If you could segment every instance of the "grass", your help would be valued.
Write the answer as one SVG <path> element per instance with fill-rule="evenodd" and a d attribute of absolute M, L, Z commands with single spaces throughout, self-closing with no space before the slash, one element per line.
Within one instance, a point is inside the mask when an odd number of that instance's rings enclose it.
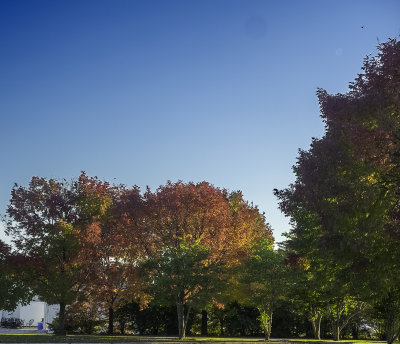
<path fill-rule="evenodd" d="M 181 341 L 176 337 L 148 336 L 127 336 L 115 335 L 111 336 L 103 335 L 68 335 L 63 337 L 47 334 L 0 334 L 0 343 L 123 343 L 146 342 L 159 343 L 166 342 L 199 342 L 210 343 L 215 342 L 248 343 L 264 342 L 263 338 L 233 338 L 211 337 L 188 337 Z M 271 339 L 271 344 L 284 344 L 297 343 L 301 344 L 312 343 L 316 344 L 337 343 L 332 340 L 293 339 Z M 382 341 L 362 340 L 342 340 L 341 343 L 368 344 L 385 344 L 386 342 Z"/>

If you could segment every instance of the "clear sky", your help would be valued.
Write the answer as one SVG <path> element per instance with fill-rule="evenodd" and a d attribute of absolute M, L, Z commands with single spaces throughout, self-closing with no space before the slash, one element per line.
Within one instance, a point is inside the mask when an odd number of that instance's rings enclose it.
<path fill-rule="evenodd" d="M 272 188 L 285 188 L 294 178 L 291 170 L 299 148 L 307 148 L 312 138 L 324 135 L 315 91 L 319 86 L 331 93 L 346 92 L 348 83 L 359 73 L 363 58 L 368 54 L 375 54 L 378 38 L 381 42 L 400 34 L 400 0 L 347 0 L 339 1 L 171 0 L 107 0 L 47 0 L 1 0 L 0 5 L 0 214 L 4 214 L 14 181 L 25 186 L 33 175 L 69 179 L 78 176 L 81 170 L 109 181 L 154 189 L 168 180 L 208 181 L 219 187 L 243 191 L 245 197 L 264 211 L 278 241 L 282 240 L 281 234 L 289 229 L 288 221 L 278 210 Z M 5 237 L 0 226 L 0 239 Z"/>

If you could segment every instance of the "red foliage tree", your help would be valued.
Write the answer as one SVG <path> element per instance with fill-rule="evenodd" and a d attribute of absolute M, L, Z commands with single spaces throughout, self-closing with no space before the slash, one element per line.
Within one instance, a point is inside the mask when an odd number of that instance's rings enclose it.
<path fill-rule="evenodd" d="M 207 247 L 209 257 L 201 264 L 222 264 L 226 266 L 233 266 L 250 253 L 251 244 L 258 239 L 267 237 L 272 240 L 272 234 L 258 210 L 244 202 L 241 193 L 232 193 L 231 195 L 225 190 L 217 188 L 206 182 L 196 183 L 186 183 L 180 182 L 174 183 L 168 182 L 165 186 L 161 186 L 153 193 L 148 189 L 144 196 L 146 207 L 144 222 L 145 226 L 144 235 L 148 237 L 147 242 L 151 244 L 148 249 L 152 257 L 160 257 L 159 261 L 154 261 L 153 265 L 161 266 L 168 270 L 168 266 L 162 261 L 163 257 L 175 257 L 170 265 L 176 264 L 179 259 L 188 260 L 187 265 L 196 259 L 196 247 Z M 176 304 L 178 312 L 178 325 L 180 338 L 185 336 L 185 326 L 184 305 L 194 298 L 194 295 L 205 288 L 199 279 L 191 283 L 193 290 L 176 290 Z M 174 284 L 172 276 L 167 282 Z M 197 266 L 200 274 L 201 266 Z M 181 280 L 177 275 L 175 280 Z M 156 275 L 156 279 L 161 279 Z"/>

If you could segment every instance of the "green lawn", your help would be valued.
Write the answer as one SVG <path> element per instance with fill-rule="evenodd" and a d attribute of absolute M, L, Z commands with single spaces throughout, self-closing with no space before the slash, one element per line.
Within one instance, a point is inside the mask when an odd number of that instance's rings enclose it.
<path fill-rule="evenodd" d="M 145 336 L 120 336 L 116 335 L 112 336 L 102 335 L 69 335 L 65 337 L 61 337 L 53 335 L 23 334 L 0 334 L 0 343 L 122 343 L 145 342 L 179 342 L 178 337 Z M 260 338 L 232 338 L 210 337 L 187 337 L 183 342 L 227 342 L 246 343 L 265 342 Z M 272 339 L 270 342 L 274 344 L 297 344 L 295 343 L 304 344 L 309 342 L 314 344 L 335 343 L 333 340 L 320 340 L 322 341 L 306 339 Z M 386 342 L 381 341 L 353 340 L 344 340 L 340 343 L 371 344 L 385 344 Z"/>

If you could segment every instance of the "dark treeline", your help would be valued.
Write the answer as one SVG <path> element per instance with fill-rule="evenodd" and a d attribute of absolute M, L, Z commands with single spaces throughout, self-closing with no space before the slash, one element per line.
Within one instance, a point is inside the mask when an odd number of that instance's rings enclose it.
<path fill-rule="evenodd" d="M 261 337 L 265 335 L 258 319 L 260 314 L 257 308 L 242 305 L 237 302 L 226 304 L 223 310 L 215 307 L 208 308 L 206 312 L 208 318 L 204 329 L 204 310 L 194 310 L 189 316 L 186 335 L 192 336 L 251 337 Z M 177 316 L 176 306 L 161 306 L 151 305 L 143 309 L 135 302 L 131 302 L 118 309 L 115 315 L 115 333 L 128 334 L 174 336 L 178 333 Z M 280 301 L 274 309 L 274 325 L 272 329 L 271 336 L 275 338 L 293 338 L 304 337 L 313 338 L 313 332 L 312 325 L 302 313 L 294 311 L 292 301 Z M 89 318 L 81 313 L 67 312 L 67 321 L 66 330 L 71 333 L 79 333 L 90 334 L 97 333 L 105 321 L 98 318 Z M 353 339 L 371 339 L 371 331 L 365 326 L 368 322 L 373 323 L 374 319 L 367 316 L 354 319 L 342 332 L 342 338 Z M 328 319 L 324 319 L 321 328 L 321 338 L 332 338 L 332 330 Z M 378 330 L 374 335 L 379 339 L 384 339 L 386 335 Z"/>
<path fill-rule="evenodd" d="M 300 152 L 294 170 L 296 181 L 286 189 L 274 190 L 282 211 L 291 219 L 291 229 L 279 248 L 274 247 L 272 232 L 263 214 L 243 197 L 240 191 L 230 192 L 207 183 L 168 183 L 154 191 L 111 184 L 83 174 L 71 182 L 34 177 L 27 187 L 14 185 L 7 213 L 7 232 L 14 244 L 13 248 L 0 241 L 0 309 L 13 309 L 18 302 L 28 302 L 35 294 L 48 303 L 60 305 L 60 313 L 53 326 L 58 334 L 69 332 L 94 333 L 101 331 L 150 335 L 199 335 L 280 337 L 347 338 L 381 338 L 390 344 L 400 335 L 400 201 L 400 43 L 395 39 L 378 46 L 379 55 L 364 59 L 363 71 L 349 87 L 349 93 L 332 95 L 321 89 L 317 92 L 326 129 L 323 138 L 313 140 L 309 150 Z"/>

